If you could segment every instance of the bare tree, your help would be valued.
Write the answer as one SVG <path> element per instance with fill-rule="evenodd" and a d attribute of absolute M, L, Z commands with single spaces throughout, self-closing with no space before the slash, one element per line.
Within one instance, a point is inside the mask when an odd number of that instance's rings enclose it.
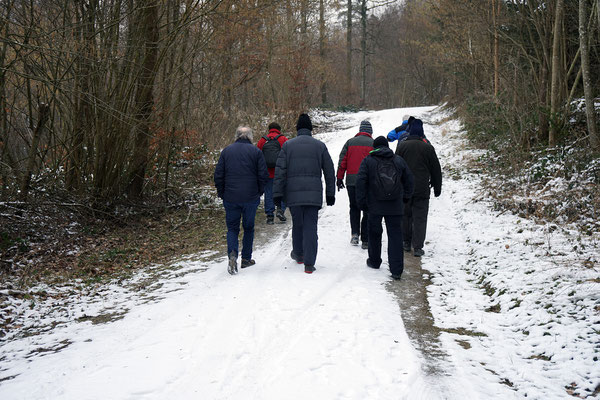
<path fill-rule="evenodd" d="M 600 140 L 597 128 L 595 114 L 594 98 L 593 87 L 591 81 L 590 65 L 589 44 L 587 24 L 587 13 L 586 0 L 579 0 L 579 38 L 581 54 L 581 67 L 583 78 L 583 82 L 586 110 L 587 125 L 592 147 L 596 149 L 600 149 Z"/>
<path fill-rule="evenodd" d="M 555 16 L 553 28 L 552 58 L 551 81 L 550 111 L 552 119 L 548 139 L 548 143 L 550 147 L 555 146 L 559 125 L 558 125 L 560 102 L 560 91 L 561 53 L 562 31 L 563 12 L 564 0 L 556 0 L 555 7 Z"/>

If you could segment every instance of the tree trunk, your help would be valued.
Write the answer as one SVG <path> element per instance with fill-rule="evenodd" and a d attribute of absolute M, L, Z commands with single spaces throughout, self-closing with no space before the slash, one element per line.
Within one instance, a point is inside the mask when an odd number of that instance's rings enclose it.
<path fill-rule="evenodd" d="M 600 149 L 600 138 L 599 138 L 596 124 L 594 98 L 593 87 L 591 81 L 590 60 L 587 24 L 587 19 L 586 0 L 579 0 L 579 35 L 581 55 L 581 65 L 583 77 L 584 94 L 585 98 L 587 125 L 592 147 L 596 149 Z"/>
<path fill-rule="evenodd" d="M 361 17 L 361 75 L 360 98 L 360 104 L 362 108 L 366 102 L 366 80 L 367 68 L 366 63 L 367 41 L 367 7 L 366 0 L 362 0 L 361 3 L 360 15 Z"/>
<path fill-rule="evenodd" d="M 320 88 L 321 102 L 324 106 L 327 102 L 327 90 L 325 72 L 325 67 L 326 63 L 325 58 L 325 42 L 326 38 L 325 25 L 325 0 L 319 0 L 319 45 L 320 61 L 321 65 Z"/>
<path fill-rule="evenodd" d="M 49 116 L 50 107 L 46 104 L 42 103 L 39 106 L 39 116 L 37 125 L 33 131 L 33 135 L 29 153 L 27 160 L 26 170 L 24 172 L 23 179 L 20 188 L 20 201 L 27 201 L 28 192 L 30 187 L 31 178 L 35 166 L 36 156 L 41 134 L 45 124 Z"/>
<path fill-rule="evenodd" d="M 553 31 L 552 59 L 551 86 L 551 108 L 550 106 L 551 124 L 548 139 L 548 145 L 551 147 L 555 146 L 556 142 L 556 138 L 558 131 L 558 121 L 560 102 L 560 89 L 561 85 L 560 80 L 560 70 L 561 66 L 560 55 L 560 48 L 561 38 L 564 0 L 557 0 L 556 3 L 555 17 Z"/>
<path fill-rule="evenodd" d="M 153 92 L 158 56 L 158 41 L 159 37 L 158 26 L 158 0 L 140 0 L 140 10 L 144 41 L 143 52 L 137 97 L 136 101 L 137 119 L 135 134 L 134 151 L 132 157 L 132 171 L 129 192 L 133 199 L 141 199 L 146 168 L 147 168 L 150 131 L 150 122 L 154 101 Z"/>
<path fill-rule="evenodd" d="M 346 36 L 346 94 L 348 97 L 347 101 L 350 99 L 352 91 L 352 13 L 352 0 L 347 0 L 347 13 Z"/>
<path fill-rule="evenodd" d="M 492 12 L 494 35 L 494 72 L 494 97 L 497 98 L 499 89 L 499 45 L 498 22 L 497 20 L 500 9 L 500 4 L 498 4 L 498 0 L 492 0 Z"/>

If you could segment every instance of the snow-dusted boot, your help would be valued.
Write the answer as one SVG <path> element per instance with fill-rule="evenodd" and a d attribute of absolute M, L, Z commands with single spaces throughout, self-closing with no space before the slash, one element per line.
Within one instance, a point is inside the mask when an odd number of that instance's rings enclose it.
<path fill-rule="evenodd" d="M 286 222 L 287 220 L 287 218 L 285 217 L 283 209 L 278 207 L 276 211 L 276 215 L 278 219 L 282 222 Z"/>
<path fill-rule="evenodd" d="M 357 234 L 352 234 L 351 243 L 353 245 L 358 245 L 359 243 L 359 235 Z"/>
<path fill-rule="evenodd" d="M 229 256 L 228 269 L 228 273 L 232 275 L 234 275 L 238 273 L 237 262 L 237 255 L 232 252 Z"/>

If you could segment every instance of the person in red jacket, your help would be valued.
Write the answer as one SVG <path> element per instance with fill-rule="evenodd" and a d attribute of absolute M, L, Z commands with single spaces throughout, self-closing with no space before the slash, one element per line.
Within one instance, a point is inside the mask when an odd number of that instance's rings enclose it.
<path fill-rule="evenodd" d="M 275 170 L 275 166 L 278 155 L 283 145 L 289 139 L 282 134 L 280 125 L 276 122 L 271 122 L 268 127 L 268 135 L 261 137 L 256 146 L 263 152 L 269 174 L 269 178 L 264 189 L 264 208 L 267 219 L 267 224 L 274 224 L 274 218 L 275 206 L 273 200 L 273 185 Z M 285 212 L 286 207 L 283 201 L 281 207 L 277 207 L 276 214 L 281 223 L 286 221 Z"/>
<path fill-rule="evenodd" d="M 356 192 L 355 187 L 357 176 L 361 163 L 373 148 L 372 127 L 369 121 L 361 121 L 358 133 L 346 142 L 340 154 L 337 173 L 337 185 L 338 191 L 346 187 L 350 202 L 350 222 L 352 235 L 351 240 L 351 244 L 358 245 L 360 237 L 363 249 L 368 249 L 368 213 L 363 210 L 361 222 L 361 211 L 356 200 Z M 346 184 L 344 187 L 344 175 L 346 175 Z"/>

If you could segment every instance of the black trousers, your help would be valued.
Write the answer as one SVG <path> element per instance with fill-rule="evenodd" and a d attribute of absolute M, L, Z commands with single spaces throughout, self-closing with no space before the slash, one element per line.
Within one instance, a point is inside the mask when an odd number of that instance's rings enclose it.
<path fill-rule="evenodd" d="M 352 234 L 359 234 L 361 242 L 368 242 L 368 212 L 362 212 L 362 222 L 361 219 L 361 211 L 357 204 L 356 197 L 356 190 L 355 186 L 347 186 L 347 190 L 350 204 L 350 220 L 351 230 Z"/>
<path fill-rule="evenodd" d="M 412 247 L 416 249 L 421 249 L 423 248 L 426 235 L 427 221 L 429 202 L 429 198 L 411 198 L 410 203 L 405 204 L 402 224 L 404 241 L 412 244 Z"/>
<path fill-rule="evenodd" d="M 316 260 L 318 244 L 317 226 L 319 206 L 292 206 L 289 207 L 292 218 L 292 240 L 293 252 L 298 256 L 303 257 L 305 265 L 314 265 Z"/>
<path fill-rule="evenodd" d="M 381 254 L 383 227 L 382 226 L 382 219 L 385 219 L 388 241 L 388 260 L 391 273 L 395 275 L 402 275 L 404 264 L 404 257 L 402 245 L 402 215 L 378 215 L 369 213 L 369 241 L 368 252 L 370 261 L 378 268 L 382 262 Z"/>

